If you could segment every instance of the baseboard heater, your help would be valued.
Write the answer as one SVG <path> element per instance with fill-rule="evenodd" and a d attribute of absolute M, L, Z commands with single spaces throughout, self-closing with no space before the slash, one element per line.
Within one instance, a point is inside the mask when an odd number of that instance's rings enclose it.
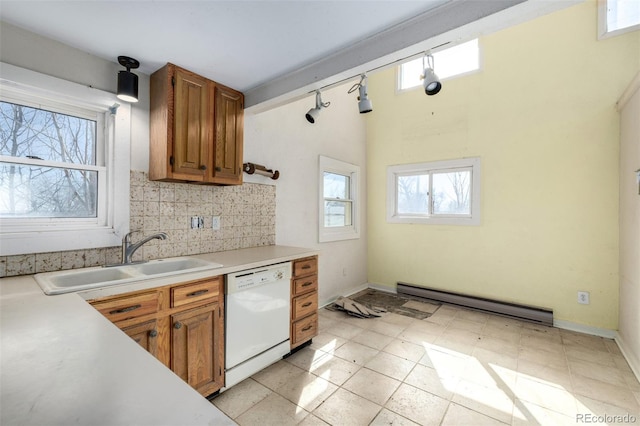
<path fill-rule="evenodd" d="M 441 302 L 452 304 L 509 317 L 533 322 L 549 326 L 553 326 L 553 310 L 550 309 L 510 303 L 456 293 L 444 291 L 398 282 L 397 285 L 397 295 L 409 295 Z"/>

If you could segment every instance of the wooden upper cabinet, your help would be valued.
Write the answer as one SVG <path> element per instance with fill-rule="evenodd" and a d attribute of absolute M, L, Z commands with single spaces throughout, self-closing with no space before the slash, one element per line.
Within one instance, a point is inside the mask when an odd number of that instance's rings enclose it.
<path fill-rule="evenodd" d="M 242 161 L 244 99 L 243 94 L 172 64 L 169 64 L 152 74 L 150 88 L 150 157 L 149 176 L 151 180 L 190 182 L 229 185 L 242 183 Z"/>
<path fill-rule="evenodd" d="M 223 184 L 242 184 L 243 134 L 243 121 L 244 99 L 242 93 L 218 84 L 214 88 L 214 122 L 215 126 L 214 141 L 215 150 L 213 158 L 213 167 L 209 179 L 213 182 Z"/>
<path fill-rule="evenodd" d="M 173 173 L 194 175 L 194 180 L 203 181 L 206 172 L 207 152 L 212 141 L 210 132 L 212 116 L 210 110 L 208 94 L 208 80 L 194 74 L 181 69 L 176 69 L 174 92 L 175 101 L 174 106 L 174 134 L 173 157 Z"/>

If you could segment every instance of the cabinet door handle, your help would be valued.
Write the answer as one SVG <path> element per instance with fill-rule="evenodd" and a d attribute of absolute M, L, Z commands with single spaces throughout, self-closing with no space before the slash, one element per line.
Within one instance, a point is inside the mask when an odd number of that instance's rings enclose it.
<path fill-rule="evenodd" d="M 206 171 L 207 167 L 206 165 L 201 165 L 199 168 L 199 169 L 204 171 L 205 169 Z"/>
<path fill-rule="evenodd" d="M 306 287 L 311 285 L 314 283 L 310 281 L 311 282 L 304 282 L 306 283 L 302 284 L 302 287 Z"/>
<path fill-rule="evenodd" d="M 304 329 L 301 329 L 302 332 L 310 330 L 312 327 L 312 325 L 307 325 L 309 326 L 302 328 Z"/>
<path fill-rule="evenodd" d="M 182 323 L 178 322 L 177 321 L 174 325 L 175 330 L 176 329 L 180 329 L 182 327 Z"/>
<path fill-rule="evenodd" d="M 111 311 L 108 313 L 111 315 L 133 311 L 141 307 L 140 303 L 136 305 L 134 305 L 127 307 Z"/>
<path fill-rule="evenodd" d="M 210 290 L 206 289 L 202 289 L 204 290 L 200 290 L 189 293 L 185 296 L 189 297 L 192 297 L 201 295 L 206 293 Z"/>
<path fill-rule="evenodd" d="M 302 305 L 303 309 L 305 307 L 311 306 L 312 304 L 312 302 L 308 302 Z"/>
<path fill-rule="evenodd" d="M 153 337 L 151 338 L 157 337 L 158 333 L 157 330 L 154 329 L 149 332 L 149 337 Z"/>
<path fill-rule="evenodd" d="M 216 166 L 215 169 L 217 172 L 221 172 L 222 170 L 223 169 L 219 166 Z"/>

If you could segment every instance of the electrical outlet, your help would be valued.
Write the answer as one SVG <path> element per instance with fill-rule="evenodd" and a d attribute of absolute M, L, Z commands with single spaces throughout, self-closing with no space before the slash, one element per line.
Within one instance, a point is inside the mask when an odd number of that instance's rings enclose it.
<path fill-rule="evenodd" d="M 584 305 L 590 304 L 590 293 L 586 291 L 578 291 L 578 303 L 581 304 L 586 304 Z"/>
<path fill-rule="evenodd" d="M 215 230 L 220 230 L 221 226 L 221 223 L 220 216 L 213 216 L 212 221 L 212 229 Z"/>
<path fill-rule="evenodd" d="M 191 228 L 193 229 L 197 229 L 204 228 L 204 218 L 201 216 L 195 216 L 191 217 Z"/>

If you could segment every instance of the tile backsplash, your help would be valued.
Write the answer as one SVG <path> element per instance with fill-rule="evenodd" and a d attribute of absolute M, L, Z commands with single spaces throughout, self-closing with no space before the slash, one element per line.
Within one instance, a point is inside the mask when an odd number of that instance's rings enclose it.
<path fill-rule="evenodd" d="M 159 232 L 166 232 L 170 237 L 165 240 L 152 240 L 140 248 L 134 255 L 134 261 L 222 251 L 275 244 L 276 186 L 248 183 L 238 186 L 209 186 L 179 183 L 149 182 L 147 172 L 130 171 L 130 230 L 135 231 L 131 238 L 135 242 L 145 236 Z M 121 246 L 115 247 L 71 251 L 30 254 L 0 257 L 0 277 L 12 276 L 104 265 L 121 262 Z M 204 217 L 204 228 L 190 229 L 192 216 Z M 220 229 L 215 231 L 211 225 L 214 216 L 220 217 Z"/>

